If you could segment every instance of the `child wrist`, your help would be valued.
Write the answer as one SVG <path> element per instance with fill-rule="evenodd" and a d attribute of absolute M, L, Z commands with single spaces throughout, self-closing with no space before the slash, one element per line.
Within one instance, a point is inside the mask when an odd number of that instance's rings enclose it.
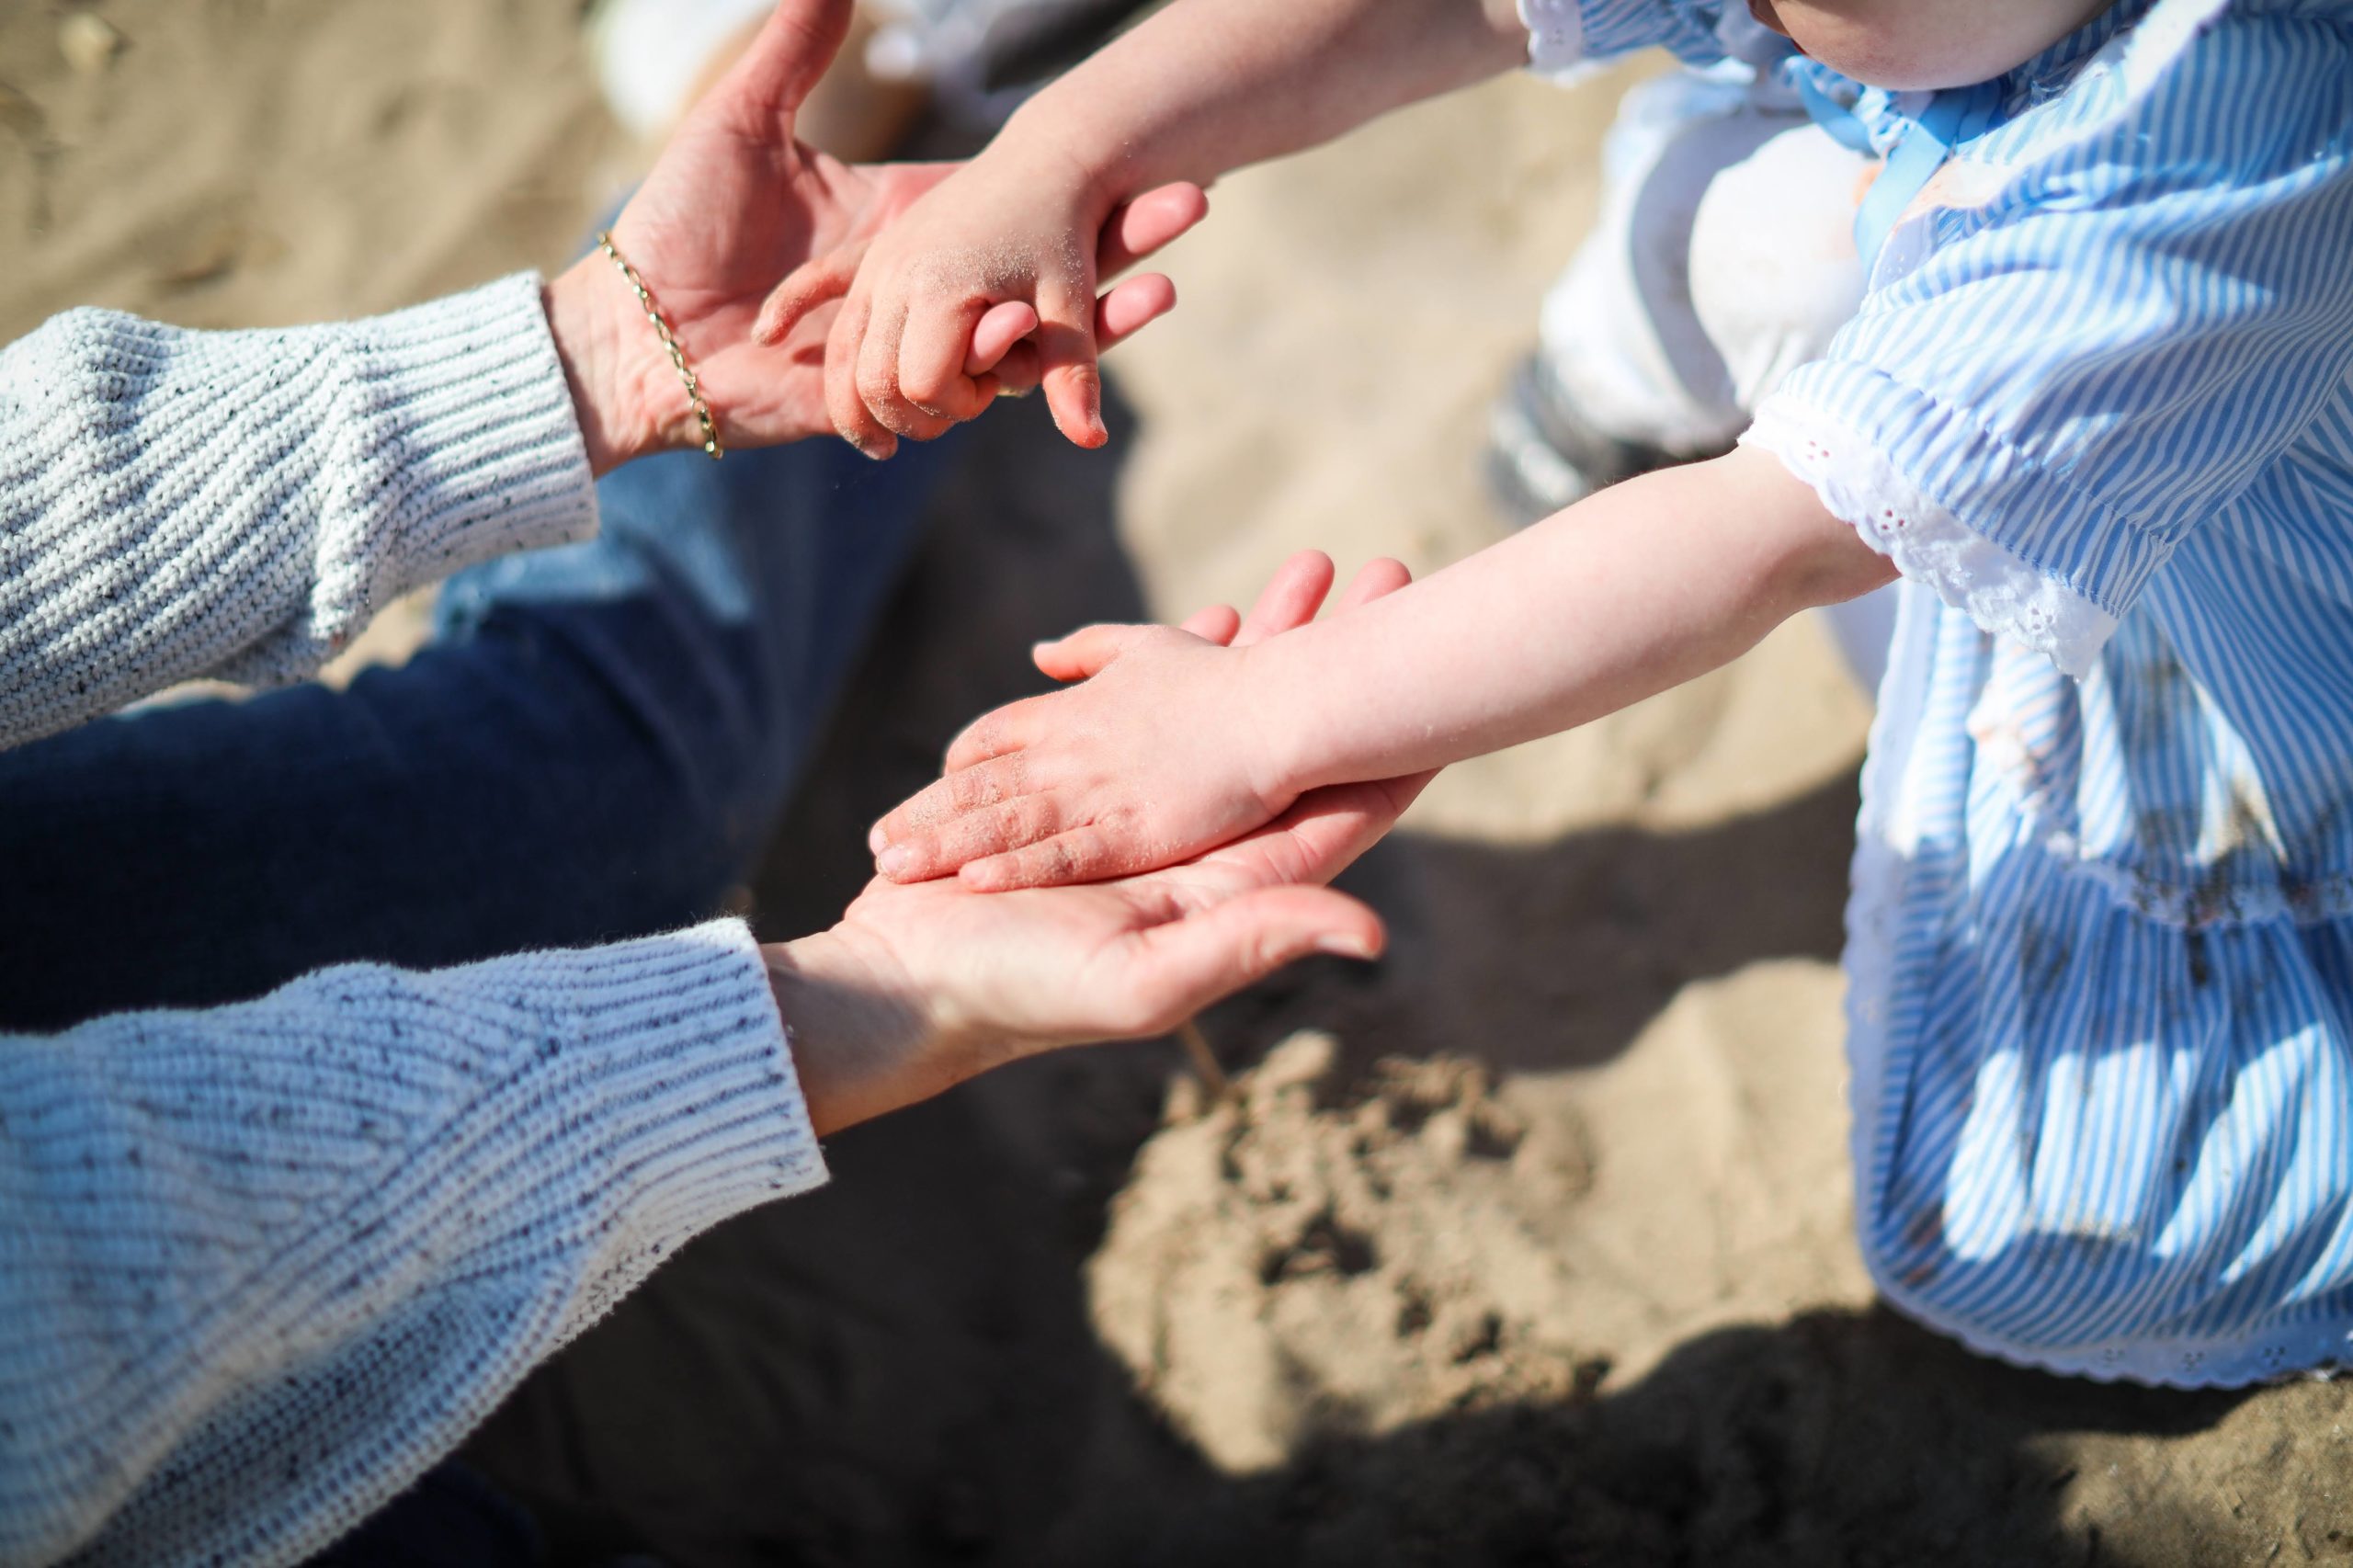
<path fill-rule="evenodd" d="M 1324 783 L 1330 759 L 1313 738 L 1313 714 L 1294 711 L 1278 694 L 1288 688 L 1280 677 L 1265 668 L 1267 648 L 1239 649 L 1245 671 L 1242 689 L 1256 699 L 1245 699 L 1249 720 L 1249 754 L 1256 759 L 1249 770 L 1254 787 L 1268 804 L 1284 804 Z"/>
<path fill-rule="evenodd" d="M 1032 99 L 1013 115 L 983 157 L 995 157 L 1036 172 L 1039 176 L 1063 187 L 1101 218 L 1120 200 L 1132 194 L 1132 160 L 1124 150 L 1102 156 L 1089 154 L 1087 148 L 1107 145 L 1120 147 L 1120 139 L 1093 138 L 1074 133 L 1069 118 L 1035 112 L 1040 100 Z"/>

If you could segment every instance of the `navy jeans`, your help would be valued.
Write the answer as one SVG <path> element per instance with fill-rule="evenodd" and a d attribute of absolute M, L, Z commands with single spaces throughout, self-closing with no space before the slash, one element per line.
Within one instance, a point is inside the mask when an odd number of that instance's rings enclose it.
<path fill-rule="evenodd" d="M 254 996 L 319 965 L 362 960 L 438 967 L 541 945 L 581 945 L 668 928 L 711 915 L 754 861 L 912 545 L 942 450 L 911 443 L 889 464 L 871 464 L 837 441 L 815 440 L 713 463 L 698 452 L 648 459 L 599 483 L 603 528 L 595 541 L 496 561 L 452 578 L 440 596 L 437 636 L 404 666 L 364 673 L 343 692 L 305 686 L 240 702 L 204 700 L 109 719 L 0 755 L 0 1028 L 39 1032 L 133 1006 L 209 1005 Z"/>

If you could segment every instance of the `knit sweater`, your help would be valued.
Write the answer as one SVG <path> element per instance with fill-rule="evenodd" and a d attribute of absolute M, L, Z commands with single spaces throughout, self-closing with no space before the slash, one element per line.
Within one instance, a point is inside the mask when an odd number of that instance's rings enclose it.
<path fill-rule="evenodd" d="M 592 1323 L 674 1247 L 728 1215 L 825 1178 L 759 953 L 741 923 L 727 923 L 586 951 L 528 954 L 428 974 L 361 965 L 320 971 L 241 1006 L 106 1017 L 54 1037 L 0 1039 L 0 1564 L 292 1562 L 328 1544 L 455 1445 L 530 1368 Z M 197 334 L 94 311 L 69 312 L 0 354 L 0 744 L 23 743 L 198 674 L 277 681 L 305 675 L 400 592 L 493 553 L 578 539 L 596 525 L 590 474 L 534 278 L 524 277 L 376 320 L 280 332 Z"/>

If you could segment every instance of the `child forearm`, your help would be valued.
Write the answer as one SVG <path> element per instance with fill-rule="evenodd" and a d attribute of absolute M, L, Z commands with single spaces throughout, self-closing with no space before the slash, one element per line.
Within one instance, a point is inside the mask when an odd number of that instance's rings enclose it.
<path fill-rule="evenodd" d="M 1512 0 L 1177 0 L 1038 96 L 1016 116 L 997 141 L 999 148 L 1076 163 L 1083 176 L 1111 200 L 1176 179 L 1206 184 L 1230 169 L 1317 144 L 1400 106 L 1476 82 L 1526 62 L 1527 38 Z"/>
<path fill-rule="evenodd" d="M 1273 787 L 1285 793 L 1329 783 L 1391 777 L 1438 767 L 1586 722 L 1730 662 L 1796 610 L 1854 597 L 1893 577 L 1893 569 L 1771 456 L 1742 449 L 1726 458 L 1626 483 L 1379 603 L 1252 650 L 1251 688 L 1264 696 L 1252 726 L 1273 758 Z"/>

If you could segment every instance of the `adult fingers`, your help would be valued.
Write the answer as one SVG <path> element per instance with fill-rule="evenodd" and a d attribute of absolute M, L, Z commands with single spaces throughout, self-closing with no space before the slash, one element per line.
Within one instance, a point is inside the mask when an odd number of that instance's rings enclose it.
<path fill-rule="evenodd" d="M 1158 629 L 1138 625 L 1100 624 L 1083 628 L 1061 639 L 1040 643 L 1033 647 L 1033 664 L 1051 678 L 1066 683 L 1088 679 L 1121 656 L 1139 641 Z"/>
<path fill-rule="evenodd" d="M 861 241 L 838 246 L 802 264 L 775 287 L 765 300 L 750 334 L 755 343 L 766 347 L 783 343 L 800 321 L 827 301 L 845 296 L 850 290 L 869 247 L 869 242 Z"/>
<path fill-rule="evenodd" d="M 1075 277 L 1048 280 L 1040 288 L 1037 303 L 1041 320 L 1038 331 L 1041 387 L 1056 426 L 1067 439 L 1086 449 L 1099 448 L 1108 440 L 1102 420 L 1100 375 L 1094 333 L 1096 301 L 1090 278 Z"/>
<path fill-rule="evenodd" d="M 1205 216 L 1210 203 L 1201 187 L 1189 182 L 1178 182 L 1146 192 L 1114 211 L 1100 233 L 1097 256 L 1097 277 L 1111 278 L 1182 235 Z"/>
<path fill-rule="evenodd" d="M 1034 338 L 1014 344 L 997 363 L 994 373 L 1005 395 L 1024 396 L 1036 390 L 1040 377 L 1038 347 Z"/>
<path fill-rule="evenodd" d="M 896 437 L 875 420 L 858 391 L 856 369 L 870 309 L 865 295 L 853 292 L 837 314 L 828 337 L 824 370 L 824 395 L 827 413 L 838 433 L 862 454 L 879 460 L 892 456 L 896 450 Z"/>
<path fill-rule="evenodd" d="M 1270 827 L 1285 843 L 1289 856 L 1283 873 L 1286 881 L 1327 882 L 1381 839 L 1437 775 L 1433 769 L 1396 778 L 1327 788 L 1306 795 Z"/>
<path fill-rule="evenodd" d="M 1436 773 L 1436 769 L 1400 778 L 1324 788 L 1308 793 L 1274 822 L 1200 857 L 1197 866 L 1216 869 L 1223 880 L 1239 873 L 1245 886 L 1327 882 L 1384 835 Z M 1165 873 L 1181 887 L 1191 867 L 1180 867 Z"/>
<path fill-rule="evenodd" d="M 849 29 L 854 6 L 851 0 L 781 0 L 737 62 L 710 96 L 745 124 L 780 123 L 785 140 L 790 140 L 791 120 L 803 100 L 836 55 Z"/>
<path fill-rule="evenodd" d="M 1138 1015 L 1127 1021 L 1135 1034 L 1163 1032 L 1233 993 L 1313 952 L 1366 960 L 1378 956 L 1385 945 L 1385 931 L 1377 915 L 1356 900 L 1321 886 L 1283 886 L 1253 891 L 1133 937 L 1133 964 L 1120 981 Z"/>
<path fill-rule="evenodd" d="M 1006 301 L 989 309 L 974 327 L 964 368 L 966 375 L 977 377 L 998 369 L 1009 352 L 1023 339 L 1035 331 L 1040 322 L 1035 310 L 1026 301 Z"/>
<path fill-rule="evenodd" d="M 1116 347 L 1175 307 L 1177 296 L 1173 283 L 1163 275 L 1150 274 L 1120 282 L 1102 297 L 1096 311 L 1096 339 L 1098 352 Z M 968 373 L 993 368 L 983 349 L 995 350 L 999 334 L 1010 336 L 1017 323 L 1023 338 L 1037 331 L 1038 320 L 1027 305 L 1011 303 L 998 306 L 975 328 L 973 351 L 965 363 Z M 1037 343 L 1016 340 L 992 363 L 1003 391 L 1017 396 L 1036 389 L 1040 374 Z"/>
<path fill-rule="evenodd" d="M 1096 312 L 1096 337 L 1097 351 L 1107 351 L 1142 329 L 1146 325 L 1175 308 L 1177 294 L 1172 281 L 1161 274 L 1149 274 L 1120 282 L 1098 301 Z"/>
<path fill-rule="evenodd" d="M 1233 645 L 1246 646 L 1312 621 L 1334 581 L 1335 568 L 1329 557 L 1320 551 L 1309 550 L 1297 552 L 1283 563 L 1269 579 L 1238 631 Z"/>
<path fill-rule="evenodd" d="M 1403 563 L 1389 558 L 1375 558 L 1362 566 L 1334 605 L 1335 612 L 1346 611 L 1373 601 L 1411 584 L 1411 572 Z"/>

